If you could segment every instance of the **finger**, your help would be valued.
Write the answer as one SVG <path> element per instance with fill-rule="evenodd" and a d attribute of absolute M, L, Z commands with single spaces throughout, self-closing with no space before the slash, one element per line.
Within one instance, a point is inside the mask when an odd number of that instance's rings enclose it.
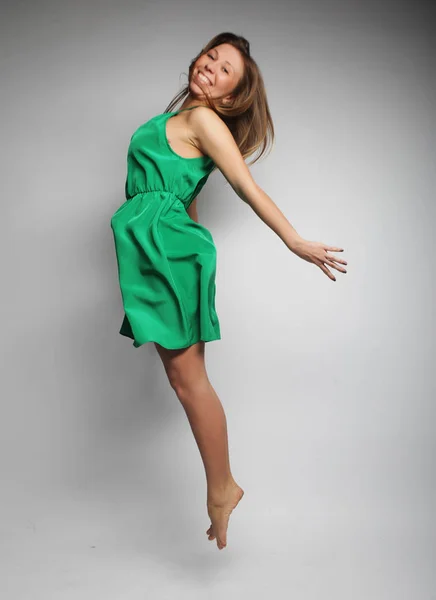
<path fill-rule="evenodd" d="M 324 262 L 325 262 L 331 267 L 341 272 L 345 273 L 348 272 L 344 268 L 336 266 L 333 262 L 329 260 L 325 260 Z"/>
<path fill-rule="evenodd" d="M 347 261 L 343 259 L 337 258 L 339 257 L 332 256 L 326 253 L 325 257 L 331 260 L 335 260 L 334 261 L 342 264 L 347 265 Z"/>
<path fill-rule="evenodd" d="M 324 246 L 324 247 L 327 251 L 342 252 L 345 250 L 343 248 L 335 247 Z"/>
<path fill-rule="evenodd" d="M 336 281 L 336 279 L 332 273 L 322 264 L 318 266 L 320 267 L 320 269 L 324 272 L 325 272 L 328 277 L 334 281 Z"/>

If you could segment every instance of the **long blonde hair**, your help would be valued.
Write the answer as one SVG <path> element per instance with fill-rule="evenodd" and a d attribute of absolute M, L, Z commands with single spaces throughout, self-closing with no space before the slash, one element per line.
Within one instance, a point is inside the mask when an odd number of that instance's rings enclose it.
<path fill-rule="evenodd" d="M 244 159 L 252 155 L 259 150 L 258 154 L 250 164 L 257 162 L 266 152 L 271 150 L 274 143 L 274 128 L 268 104 L 263 78 L 258 65 L 250 55 L 250 44 L 244 37 L 228 32 L 224 32 L 212 38 L 196 57 L 192 59 L 189 68 L 188 83 L 172 100 L 165 110 L 165 113 L 170 112 L 178 103 L 189 95 L 189 82 L 191 81 L 194 65 L 198 58 L 216 46 L 226 43 L 232 45 L 240 51 L 244 64 L 244 70 L 240 81 L 231 93 L 234 98 L 233 102 L 229 104 L 224 104 L 206 95 L 205 98 L 208 105 L 227 124 Z"/>

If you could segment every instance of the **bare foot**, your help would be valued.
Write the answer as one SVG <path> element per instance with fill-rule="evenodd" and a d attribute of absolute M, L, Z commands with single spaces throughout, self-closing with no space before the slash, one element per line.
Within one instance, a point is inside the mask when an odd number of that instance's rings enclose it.
<path fill-rule="evenodd" d="M 211 525 L 207 531 L 209 541 L 217 538 L 217 545 L 220 550 L 224 548 L 227 544 L 227 531 L 230 514 L 242 498 L 244 494 L 244 490 L 235 483 L 221 497 L 208 500 L 207 505 L 208 514 L 211 520 Z"/>

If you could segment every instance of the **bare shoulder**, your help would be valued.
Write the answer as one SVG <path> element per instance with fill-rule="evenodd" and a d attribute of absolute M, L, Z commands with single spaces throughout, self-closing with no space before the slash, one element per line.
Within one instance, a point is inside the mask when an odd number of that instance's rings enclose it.
<path fill-rule="evenodd" d="M 206 106 L 200 106 L 190 112 L 189 125 L 192 143 L 204 154 L 211 158 L 229 182 L 235 191 L 243 200 L 247 201 L 256 186 L 249 169 L 230 130 L 224 121 L 211 109 Z"/>
<path fill-rule="evenodd" d="M 189 112 L 189 123 L 193 131 L 194 137 L 198 137 L 200 142 L 202 137 L 207 136 L 212 137 L 210 136 L 218 134 L 225 135 L 229 135 L 233 138 L 230 131 L 224 121 L 211 109 L 206 106 L 200 106 Z"/>
<path fill-rule="evenodd" d="M 195 120 L 209 119 L 209 123 L 213 120 L 221 122 L 225 125 L 223 121 L 212 109 L 207 106 L 198 106 L 193 110 L 189 111 L 189 116 Z"/>

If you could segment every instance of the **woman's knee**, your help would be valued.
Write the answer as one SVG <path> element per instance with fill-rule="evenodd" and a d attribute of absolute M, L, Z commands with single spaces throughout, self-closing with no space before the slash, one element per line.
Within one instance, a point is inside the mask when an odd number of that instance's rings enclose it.
<path fill-rule="evenodd" d="M 193 388 L 207 381 L 207 377 L 204 360 L 204 342 L 199 342 L 187 348 L 179 350 L 172 350 L 166 349 L 156 344 L 157 350 L 161 358 L 170 384 L 179 398 L 189 397 L 193 393 Z"/>

